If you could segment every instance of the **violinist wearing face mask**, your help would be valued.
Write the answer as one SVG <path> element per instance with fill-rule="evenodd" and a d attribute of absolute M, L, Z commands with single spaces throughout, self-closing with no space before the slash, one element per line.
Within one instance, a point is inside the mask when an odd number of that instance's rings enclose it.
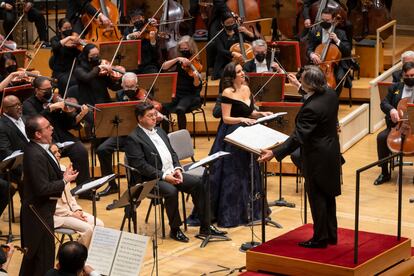
<path fill-rule="evenodd" d="M 322 10 L 321 19 L 321 23 L 311 30 L 309 34 L 309 43 L 307 51 L 307 55 L 313 64 L 318 65 L 322 63 L 321 56 L 315 52 L 316 48 L 322 43 L 326 44 L 329 40 L 331 45 L 333 44 L 336 45 L 341 53 L 342 58 L 350 57 L 352 48 L 351 43 L 348 39 L 346 33 L 342 30 L 336 27 L 333 32 L 329 32 L 330 28 L 331 28 L 334 21 L 334 10 L 330 8 L 326 8 Z M 349 60 L 341 60 L 335 68 L 334 73 L 337 85 L 342 79 L 346 73 L 349 68 Z M 337 89 L 338 94 L 340 93 L 342 86 Z"/>
<path fill-rule="evenodd" d="M 162 66 L 165 71 L 175 67 L 174 71 L 179 73 L 178 74 L 176 90 L 176 95 L 172 102 L 165 106 L 166 111 L 177 114 L 178 123 L 179 129 L 186 129 L 186 118 L 185 113 L 189 112 L 193 108 L 200 105 L 201 103 L 200 93 L 202 85 L 201 80 L 197 74 L 193 74 L 190 76 L 186 69 L 190 67 L 192 63 L 190 61 L 191 58 L 199 52 L 193 39 L 189 36 L 183 36 L 178 42 L 177 48 L 178 50 L 177 57 L 167 61 Z"/>
<path fill-rule="evenodd" d="M 272 61 L 269 59 L 267 59 L 267 44 L 264 40 L 260 39 L 259 39 L 252 42 L 252 46 L 254 55 L 254 59 L 247 62 L 243 65 L 243 71 L 248 72 L 255 72 L 259 73 L 266 72 L 276 72 L 280 69 L 276 62 Z"/>
<path fill-rule="evenodd" d="M 78 58 L 78 61 L 73 73 L 78 85 L 78 98 L 79 104 L 87 104 L 94 105 L 98 103 L 104 103 L 112 101 L 108 92 L 108 88 L 115 91 L 121 89 L 120 80 L 117 75 L 122 76 L 118 73 L 114 74 L 107 74 L 113 71 L 110 65 L 103 64 L 100 57 L 99 49 L 93 44 L 87 44 Z"/>
<path fill-rule="evenodd" d="M 157 29 L 154 25 L 157 21 L 154 19 L 149 19 L 150 23 L 144 30 L 144 26 L 149 22 L 146 19 L 143 11 L 138 9 L 131 12 L 130 15 L 130 23 L 134 26 L 126 28 L 124 32 L 124 37 L 129 40 L 141 39 L 141 62 L 137 69 L 134 73 L 140 74 L 153 73 L 157 73 L 159 69 L 158 61 L 159 57 L 157 39 Z"/>
<path fill-rule="evenodd" d="M 59 33 L 51 39 L 52 52 L 53 54 L 50 60 L 51 69 L 53 69 L 52 76 L 58 80 L 58 87 L 60 95 L 64 94 L 73 61 L 81 52 L 77 47 L 79 44 L 79 37 L 73 33 L 72 26 L 68 19 L 63 18 L 59 21 L 58 26 Z M 69 86 L 76 85 L 76 80 L 72 76 Z"/>
<path fill-rule="evenodd" d="M 387 96 L 382 101 L 380 106 L 382 111 L 385 112 L 386 128 L 377 135 L 377 148 L 378 158 L 381 159 L 386 157 L 391 154 L 391 153 L 387 145 L 387 138 L 392 128 L 396 126 L 402 115 L 396 110 L 401 99 L 405 98 L 409 98 L 408 103 L 413 103 L 414 95 L 414 62 L 408 62 L 403 65 L 402 72 L 403 82 L 394 83 L 393 85 L 389 87 Z M 391 177 L 388 167 L 388 163 L 381 165 L 381 173 L 374 182 L 374 185 L 379 185 L 389 181 Z"/>

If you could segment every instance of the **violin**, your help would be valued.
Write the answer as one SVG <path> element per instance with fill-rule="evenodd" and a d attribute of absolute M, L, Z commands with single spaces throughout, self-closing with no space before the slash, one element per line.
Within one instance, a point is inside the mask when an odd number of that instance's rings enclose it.
<path fill-rule="evenodd" d="M 140 39 L 150 40 L 151 38 L 151 32 L 159 33 L 158 32 L 158 28 L 154 25 L 156 25 L 156 20 L 154 19 L 149 19 L 147 23 L 144 26 L 139 32 L 139 35 L 136 35 L 132 34 L 128 35 L 128 39 L 137 39 L 142 38 Z M 161 35 L 163 35 L 162 33 Z"/>
<path fill-rule="evenodd" d="M 65 106 L 62 110 L 69 113 L 74 112 L 76 108 L 76 110 L 82 110 L 82 105 L 78 104 L 78 101 L 74 98 L 69 98 L 63 99 L 59 94 L 55 93 L 54 93 L 50 99 L 44 104 L 44 108 L 46 109 L 50 104 L 60 102 L 64 102 Z"/>
<path fill-rule="evenodd" d="M 336 44 L 331 43 L 331 39 L 328 39 L 327 43 L 322 43 L 315 48 L 315 53 L 320 56 L 321 62 L 319 65 L 320 69 L 323 71 L 326 77 L 328 86 L 334 89 L 336 88 L 336 77 L 334 73 L 334 69 L 338 64 L 341 59 L 342 55 L 340 50 Z M 334 19 L 330 28 L 328 31 L 329 34 L 333 32 L 338 24 L 340 20 L 340 16 L 338 14 Z"/>
<path fill-rule="evenodd" d="M 155 109 L 159 112 L 161 112 L 162 108 L 162 104 L 161 103 L 157 101 L 152 99 L 146 90 L 142 88 L 139 88 L 138 87 L 136 96 L 137 100 L 145 102 L 147 102 L 153 105 Z"/>
<path fill-rule="evenodd" d="M 101 65 L 103 65 L 100 69 L 99 75 L 102 76 L 109 76 L 113 79 L 115 80 L 119 80 L 122 76 L 122 75 L 126 73 L 126 69 L 122 66 L 118 65 L 114 66 L 111 66 L 111 63 L 107 60 L 102 58 L 100 66 Z"/>
<path fill-rule="evenodd" d="M 197 76 L 199 79 L 201 83 L 202 81 L 202 77 L 200 73 L 203 68 L 203 67 L 200 61 L 196 56 L 193 57 L 188 60 L 191 62 L 190 65 L 181 64 L 182 69 L 191 77 L 194 78 L 194 76 Z"/>
<path fill-rule="evenodd" d="M 33 80 L 37 77 L 44 77 L 48 80 L 53 84 L 57 83 L 58 81 L 57 79 L 48 77 L 42 76 L 39 71 L 35 70 L 33 70 L 29 71 L 23 68 L 18 68 L 17 72 L 18 71 L 24 71 L 25 75 L 24 77 L 16 77 L 11 80 L 12 87 L 13 86 L 14 86 L 26 84 L 32 84 Z"/>
<path fill-rule="evenodd" d="M 400 115 L 400 119 L 395 127 L 391 129 L 391 130 L 387 138 L 387 145 L 391 152 L 395 153 L 402 151 L 406 155 L 414 155 L 414 134 L 412 134 L 411 124 L 408 118 L 407 106 L 410 99 L 408 97 L 400 100 L 397 107 L 398 114 Z"/>

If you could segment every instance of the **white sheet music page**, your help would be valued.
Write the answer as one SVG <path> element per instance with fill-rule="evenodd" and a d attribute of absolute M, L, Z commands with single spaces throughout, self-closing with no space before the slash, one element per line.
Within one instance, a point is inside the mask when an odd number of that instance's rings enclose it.
<path fill-rule="evenodd" d="M 121 231 L 113 229 L 96 226 L 94 230 L 93 236 L 91 242 L 88 252 L 88 257 L 86 263 L 98 272 L 103 275 L 110 275 L 112 265 L 118 245 L 121 233 Z"/>
<path fill-rule="evenodd" d="M 219 151 L 202 159 L 197 162 L 196 162 L 190 166 L 188 170 L 191 170 L 208 163 L 215 159 L 220 157 L 223 156 L 231 154 L 228 152 L 223 151 Z"/>
<path fill-rule="evenodd" d="M 16 157 L 23 154 L 23 151 L 19 150 L 14 151 L 12 154 L 11 154 L 2 160 L 2 161 L 6 161 L 8 160 Z"/>
<path fill-rule="evenodd" d="M 262 117 L 257 119 L 256 122 L 257 124 L 265 122 L 276 118 L 287 114 L 287 112 L 277 112 L 279 113 L 275 113 L 267 116 Z"/>
<path fill-rule="evenodd" d="M 111 174 L 106 176 L 105 176 L 95 180 L 91 181 L 87 183 L 83 184 L 81 189 L 77 190 L 75 194 L 77 195 L 82 193 L 86 191 L 88 191 L 92 188 L 102 185 L 115 176 L 115 174 Z"/>
<path fill-rule="evenodd" d="M 126 275 L 131 276 L 135 276 L 139 275 L 140 269 L 146 253 L 149 237 L 135 234 L 127 232 L 122 232 L 118 248 L 110 276 L 122 276 Z"/>
<path fill-rule="evenodd" d="M 280 132 L 260 124 L 256 124 L 252 126 L 243 127 L 241 126 L 233 132 L 225 137 L 227 139 L 247 148 L 255 153 L 260 154 L 260 149 L 269 149 L 274 147 L 279 144 L 283 143 L 289 136 Z"/>

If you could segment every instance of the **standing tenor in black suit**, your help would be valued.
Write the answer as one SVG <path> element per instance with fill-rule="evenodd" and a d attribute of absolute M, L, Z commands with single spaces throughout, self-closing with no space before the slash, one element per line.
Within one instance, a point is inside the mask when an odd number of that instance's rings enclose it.
<path fill-rule="evenodd" d="M 316 26 L 312 30 L 309 34 L 309 43 L 307 51 L 307 55 L 312 62 L 316 65 L 322 63 L 321 57 L 315 53 L 315 49 L 322 43 L 326 43 L 331 38 L 331 44 L 335 44 L 339 49 L 342 55 L 342 58 L 349 57 L 351 54 L 352 47 L 350 42 L 345 32 L 339 28 L 335 28 L 334 32 L 330 33 L 328 32 L 333 22 L 334 11 L 330 8 L 325 8 L 322 12 L 320 25 Z M 349 60 L 341 60 L 334 70 L 337 85 L 340 82 L 347 72 L 349 68 Z M 338 95 L 342 89 L 342 85 L 340 85 L 337 90 Z"/>
<path fill-rule="evenodd" d="M 53 199 L 61 197 L 63 191 L 66 183 L 73 181 L 77 177 L 77 172 L 73 171 L 70 165 L 63 174 L 56 159 L 49 150 L 52 139 L 53 128 L 47 119 L 40 115 L 37 115 L 27 120 L 25 130 L 28 137 L 31 141 L 26 146 L 24 150 L 23 164 L 24 176 L 23 182 L 24 184 L 21 213 L 21 224 L 22 246 L 28 248 L 28 253 L 24 255 L 19 274 L 21 276 L 42 276 L 50 269 L 54 267 L 55 247 L 54 238 L 40 221 L 30 207 L 31 205 L 47 225 L 50 231 L 53 231 L 54 225 L 53 216 L 55 212 L 57 200 Z"/>
<path fill-rule="evenodd" d="M 135 113 L 138 121 L 138 127 L 126 138 L 125 152 L 129 165 L 137 169 L 139 174 L 133 172 L 132 177 L 133 183 L 138 183 L 159 178 L 158 183 L 160 194 L 165 200 L 165 206 L 171 230 L 170 237 L 175 240 L 182 242 L 190 241 L 180 229 L 182 223 L 178 208 L 178 195 L 179 191 L 190 193 L 193 199 L 194 207 L 198 212 L 200 220 L 200 235 L 223 235 L 225 233 L 210 225 L 204 216 L 206 205 L 204 198 L 202 183 L 200 178 L 183 173 L 177 155 L 173 149 L 165 132 L 160 128 L 156 127 L 156 119 L 158 112 L 152 104 L 144 103 L 137 105 Z"/>
<path fill-rule="evenodd" d="M 303 163 L 303 169 L 305 180 L 305 188 L 307 192 L 314 224 L 313 226 L 314 234 L 310 240 L 298 243 L 301 247 L 316 248 L 325 248 L 329 244 L 337 244 L 336 196 L 340 195 L 340 149 L 337 131 L 338 98 L 334 91 L 328 88 L 324 74 L 317 66 L 306 66 L 302 78 L 302 84 L 300 89 L 306 93 L 305 101 L 296 118 L 296 127 L 290 137 L 281 145 L 272 151 L 264 149 L 259 161 L 266 161 L 274 157 L 279 161 L 300 147 Z M 291 74 L 289 78 L 295 78 Z"/>
<path fill-rule="evenodd" d="M 410 98 L 409 102 L 412 103 L 414 96 L 414 62 L 408 62 L 403 65 L 402 72 L 403 82 L 396 83 L 389 87 L 387 96 L 382 101 L 380 106 L 382 111 L 385 112 L 386 128 L 377 135 L 377 147 L 378 159 L 382 159 L 390 155 L 390 151 L 387 145 L 387 139 L 392 127 L 395 127 L 400 117 L 397 110 L 399 101 L 403 98 Z M 388 163 L 386 163 L 381 165 L 381 173 L 374 182 L 374 185 L 379 185 L 389 181 L 390 179 L 390 173 L 388 169 Z"/>

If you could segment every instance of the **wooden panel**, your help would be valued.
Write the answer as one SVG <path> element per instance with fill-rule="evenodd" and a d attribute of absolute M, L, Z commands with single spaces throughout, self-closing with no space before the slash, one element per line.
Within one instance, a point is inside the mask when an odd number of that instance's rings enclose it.
<path fill-rule="evenodd" d="M 350 148 L 364 137 L 369 133 L 369 104 L 363 104 L 356 110 L 350 113 L 345 117 L 340 120 L 339 123 L 341 127 L 341 131 L 339 134 L 341 148 L 341 152 L 343 153 Z"/>

